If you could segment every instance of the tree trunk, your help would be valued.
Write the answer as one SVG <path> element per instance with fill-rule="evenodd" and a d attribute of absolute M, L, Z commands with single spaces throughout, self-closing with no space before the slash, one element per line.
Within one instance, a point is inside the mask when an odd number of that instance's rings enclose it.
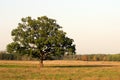
<path fill-rule="evenodd" d="M 40 60 L 40 67 L 43 67 L 43 60 Z"/>
<path fill-rule="evenodd" d="M 43 54 L 40 59 L 40 67 L 43 67 Z"/>

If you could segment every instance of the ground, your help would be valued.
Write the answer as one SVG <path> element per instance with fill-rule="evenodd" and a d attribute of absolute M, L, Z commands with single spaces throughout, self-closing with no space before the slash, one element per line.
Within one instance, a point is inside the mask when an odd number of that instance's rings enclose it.
<path fill-rule="evenodd" d="M 0 61 L 0 80 L 120 80 L 120 62 L 116 62 L 100 61 L 99 62 L 95 61 L 84 61 L 62 60 L 55 60 L 51 61 L 44 61 L 44 67 L 42 68 L 39 67 L 39 61 Z"/>

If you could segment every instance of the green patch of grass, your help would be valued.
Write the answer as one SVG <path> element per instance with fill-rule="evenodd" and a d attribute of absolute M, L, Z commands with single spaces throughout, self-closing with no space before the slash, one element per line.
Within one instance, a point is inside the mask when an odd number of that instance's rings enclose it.
<path fill-rule="evenodd" d="M 15 65 L 0 65 L 0 68 L 22 68 L 27 66 L 23 66 Z"/>
<path fill-rule="evenodd" d="M 0 65 L 0 68 L 28 68 L 33 67 L 33 68 L 37 66 L 33 66 L 21 65 L 12 65 L 8 64 L 7 66 L 7 64 L 3 65 L 4 64 Z"/>

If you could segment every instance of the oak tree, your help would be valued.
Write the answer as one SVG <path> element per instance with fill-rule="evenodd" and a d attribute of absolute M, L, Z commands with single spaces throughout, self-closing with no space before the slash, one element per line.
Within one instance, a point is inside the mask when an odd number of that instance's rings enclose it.
<path fill-rule="evenodd" d="M 47 16 L 43 16 L 41 17 L 36 18 L 38 19 L 33 19 L 30 17 L 23 18 L 21 19 L 21 23 L 18 24 L 17 28 L 12 30 L 11 34 L 13 39 L 13 42 L 7 45 L 7 50 L 10 54 L 11 53 L 28 54 L 34 57 L 39 57 L 40 61 L 40 65 L 43 66 L 43 61 L 45 58 L 46 57 L 56 55 L 61 56 L 59 55 L 64 55 L 65 53 L 69 53 L 69 52 L 73 54 L 75 54 L 75 45 L 73 44 L 74 40 L 69 38 L 70 37 L 67 37 L 65 32 L 60 28 L 62 28 L 61 26 L 57 24 L 55 19 L 48 18 Z"/>

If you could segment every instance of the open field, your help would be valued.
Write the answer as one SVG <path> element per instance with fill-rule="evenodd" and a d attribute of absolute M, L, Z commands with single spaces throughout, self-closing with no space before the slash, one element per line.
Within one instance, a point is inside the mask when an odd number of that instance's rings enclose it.
<path fill-rule="evenodd" d="M 39 67 L 39 61 L 0 61 L 0 80 L 120 80 L 120 62 L 105 62 L 103 61 L 99 62 L 93 61 L 95 62 L 78 61 L 72 61 L 56 60 L 54 61 L 44 61 L 44 67 L 42 68 Z"/>

